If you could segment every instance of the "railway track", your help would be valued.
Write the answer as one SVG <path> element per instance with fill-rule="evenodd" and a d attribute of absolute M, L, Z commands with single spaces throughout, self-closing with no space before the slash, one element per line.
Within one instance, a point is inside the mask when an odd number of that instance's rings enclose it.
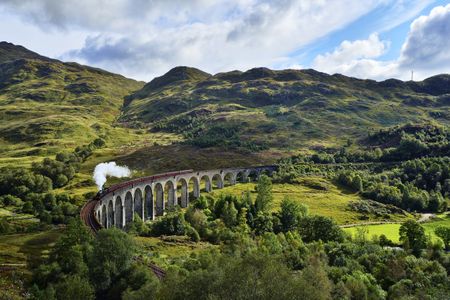
<path fill-rule="evenodd" d="M 101 228 L 102 227 L 97 220 L 94 215 L 94 209 L 97 201 L 93 200 L 92 200 L 88 202 L 82 207 L 82 208 L 80 212 L 80 216 L 83 221 L 90 229 L 94 234 L 98 234 L 97 233 Z"/>
<path fill-rule="evenodd" d="M 82 208 L 80 212 L 80 217 L 84 223 L 88 226 L 95 236 L 102 227 L 102 226 L 97 220 L 95 216 L 94 211 L 97 200 L 91 200 L 85 204 Z M 150 268 L 157 278 L 161 280 L 165 277 L 166 273 L 163 269 L 154 264 L 146 262 L 140 257 L 136 257 L 134 260 L 146 265 Z"/>

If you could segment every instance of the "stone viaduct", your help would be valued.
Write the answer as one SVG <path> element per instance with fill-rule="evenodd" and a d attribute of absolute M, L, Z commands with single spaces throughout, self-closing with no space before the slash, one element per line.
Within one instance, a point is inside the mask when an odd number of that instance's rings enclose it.
<path fill-rule="evenodd" d="M 199 171 L 188 170 L 172 172 L 145 177 L 140 178 L 114 185 L 102 191 L 97 194 L 94 215 L 99 223 L 105 228 L 115 226 L 119 228 L 123 228 L 129 223 L 133 221 L 135 214 L 139 215 L 143 221 L 152 220 L 163 215 L 166 208 L 178 205 L 184 208 L 188 206 L 191 199 L 197 199 L 200 195 L 201 191 L 209 192 L 215 189 L 220 189 L 228 185 L 233 185 L 239 182 L 247 182 L 258 179 L 261 174 L 266 173 L 270 175 L 276 170 L 276 166 L 256 166 L 258 167 L 238 168 L 230 168 Z"/>

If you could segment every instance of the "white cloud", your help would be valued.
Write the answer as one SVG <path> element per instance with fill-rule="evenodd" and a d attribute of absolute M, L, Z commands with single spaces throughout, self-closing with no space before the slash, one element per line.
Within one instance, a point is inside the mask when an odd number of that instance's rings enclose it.
<path fill-rule="evenodd" d="M 90 64 L 130 76 L 146 79 L 165 73 L 169 69 L 177 65 L 188 65 L 197 67 L 213 73 L 233 69 L 245 69 L 257 66 L 272 66 L 284 58 L 290 53 L 328 34 L 345 26 L 385 2 L 385 0 L 344 0 L 340 1 L 328 0 L 313 1 L 305 0 L 258 1 L 254 0 L 216 1 L 199 0 L 193 1 L 148 1 L 144 0 L 132 1 L 121 0 L 109 1 L 68 0 L 64 1 L 40 0 L 24 0 L 20 1 L 6 0 L 0 3 L 11 13 L 16 12 L 24 19 L 37 25 L 46 30 L 84 30 L 90 33 L 81 49 L 67 52 L 62 58 Z"/>
<path fill-rule="evenodd" d="M 332 73 L 339 73 L 351 76 L 363 78 L 384 79 L 392 77 L 403 79 L 409 79 L 410 71 L 414 69 L 415 79 L 422 79 L 440 73 L 450 73 L 450 67 L 450 22 L 450 4 L 436 7 L 426 16 L 421 16 L 412 22 L 408 36 L 402 47 L 400 55 L 398 59 L 390 61 L 377 60 L 387 49 L 389 43 L 385 41 L 380 41 L 378 36 L 375 32 L 366 40 L 344 41 L 332 52 L 316 56 L 313 62 L 313 67 L 321 71 Z"/>
<path fill-rule="evenodd" d="M 440 6 L 433 9 L 428 16 L 422 16 L 418 18 L 411 24 L 410 31 L 406 40 L 402 47 L 401 55 L 399 61 L 401 69 L 413 69 L 424 74 L 440 72 L 450 72 L 450 3 L 446 6 Z"/>
<path fill-rule="evenodd" d="M 344 41 L 333 51 L 316 57 L 313 62 L 313 68 L 331 73 L 342 73 L 356 77 L 375 78 L 379 77 L 383 73 L 390 68 L 389 64 L 381 66 L 376 62 L 371 59 L 373 58 L 377 58 L 386 52 L 389 46 L 389 42 L 385 41 L 381 41 L 376 33 L 372 33 L 368 39 L 364 40 L 348 41 Z"/>
<path fill-rule="evenodd" d="M 177 65 L 187 65 L 197 67 L 211 73 L 235 69 L 243 70 L 258 66 L 275 67 L 298 67 L 302 53 L 295 57 L 290 54 L 337 30 L 344 28 L 354 21 L 377 9 L 381 9 L 384 14 L 376 23 L 380 31 L 394 27 L 412 17 L 429 4 L 431 0 L 398 1 L 394 0 L 319 0 L 315 1 L 305 0 L 219 0 L 215 1 L 201 0 L 186 1 L 182 0 L 67 0 L 63 1 L 45 0 L 1 0 L 0 5 L 0 14 L 5 11 L 8 16 L 15 15 L 25 22 L 41 29 L 46 34 L 40 36 L 33 31 L 33 39 L 23 33 L 24 44 L 34 49 L 41 49 L 50 36 L 57 36 L 62 41 L 55 47 L 55 37 L 48 45 L 53 48 L 42 54 L 53 54 L 59 49 L 64 49 L 64 53 L 59 52 L 58 57 L 99 67 L 128 76 L 146 80 L 158 76 Z M 380 40 L 377 34 L 372 34 L 367 40 L 345 41 L 335 50 L 317 57 L 312 67 L 329 72 L 340 72 L 348 75 L 380 79 L 391 76 L 400 77 L 410 72 L 406 69 L 414 68 L 421 77 L 450 65 L 441 63 L 449 58 L 442 50 L 448 49 L 448 6 L 435 9 L 429 16 L 421 17 L 414 22 L 399 59 L 387 62 L 376 60 L 389 48 L 389 42 Z M 39 47 L 32 47 L 30 40 L 38 40 Z M 76 41 L 67 42 L 75 31 Z M 428 60 L 429 64 L 422 63 Z"/>

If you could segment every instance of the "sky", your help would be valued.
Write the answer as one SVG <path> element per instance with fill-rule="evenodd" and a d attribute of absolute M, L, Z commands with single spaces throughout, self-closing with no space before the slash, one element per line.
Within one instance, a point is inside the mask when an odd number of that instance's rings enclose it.
<path fill-rule="evenodd" d="M 450 0 L 291 0 L 263 1 L 253 0 L 33 0 L 0 0 L 0 41 L 8 41 L 44 55 L 66 61 L 73 61 L 101 68 L 133 78 L 146 81 L 163 74 L 175 66 L 192 66 L 213 74 L 233 70 L 247 70 L 254 67 L 267 67 L 273 69 L 300 69 L 311 68 L 331 74 L 340 73 L 349 76 L 379 80 L 390 78 L 409 80 L 413 69 L 415 80 L 421 80 L 440 73 L 450 73 Z"/>

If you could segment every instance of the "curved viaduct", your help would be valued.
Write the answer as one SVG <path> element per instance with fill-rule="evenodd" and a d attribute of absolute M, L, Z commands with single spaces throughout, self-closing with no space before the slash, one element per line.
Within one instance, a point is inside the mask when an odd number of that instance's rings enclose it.
<path fill-rule="evenodd" d="M 190 201 L 199 197 L 202 191 L 209 192 L 216 188 L 220 189 L 228 185 L 233 185 L 239 182 L 247 182 L 253 180 L 257 180 L 262 173 L 266 173 L 270 175 L 276 170 L 277 166 L 256 166 L 258 167 L 238 168 L 230 168 L 199 171 L 188 170 L 172 172 L 145 177 L 140 178 L 114 185 L 103 191 L 96 197 L 95 206 L 93 204 L 93 217 L 105 228 L 109 228 L 113 226 L 120 228 L 124 227 L 129 223 L 133 221 L 135 214 L 139 215 L 142 220 L 152 220 L 164 214 L 166 208 L 178 205 L 182 207 L 187 207 Z"/>

